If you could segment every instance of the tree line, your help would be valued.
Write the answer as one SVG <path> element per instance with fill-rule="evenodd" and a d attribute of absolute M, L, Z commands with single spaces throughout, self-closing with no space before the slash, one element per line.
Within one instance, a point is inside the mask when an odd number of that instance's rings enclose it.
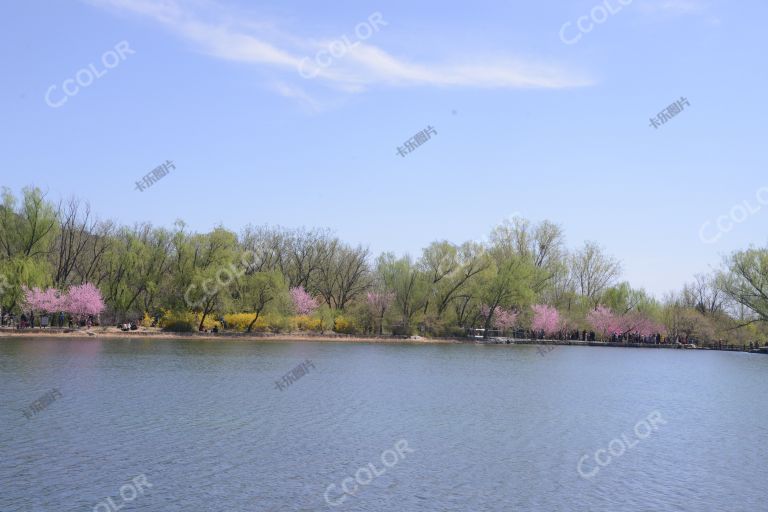
<path fill-rule="evenodd" d="M 494 227 L 486 243 L 433 241 L 416 257 L 388 252 L 374 256 L 365 246 L 348 244 L 326 229 L 248 225 L 237 233 L 220 226 L 206 233 L 193 232 L 180 220 L 170 229 L 143 223 L 125 227 L 96 217 L 87 204 L 75 198 L 54 203 L 39 188 L 27 187 L 17 196 L 3 187 L 0 209 L 0 304 L 5 312 L 23 312 L 25 290 L 34 288 L 64 290 L 89 282 L 100 290 L 106 306 L 101 323 L 148 318 L 174 318 L 201 327 L 237 317 L 228 328 L 282 330 L 306 328 L 375 334 L 465 335 L 468 329 L 505 332 L 518 327 L 544 331 L 603 330 L 602 336 L 625 336 L 656 331 L 672 338 L 707 342 L 725 338 L 737 343 L 766 338 L 765 322 L 768 318 L 768 248 L 752 248 L 729 255 L 719 271 L 697 276 L 681 290 L 659 299 L 621 280 L 622 264 L 597 244 L 589 241 L 569 250 L 562 227 L 550 221 L 534 223 L 518 217 Z"/>

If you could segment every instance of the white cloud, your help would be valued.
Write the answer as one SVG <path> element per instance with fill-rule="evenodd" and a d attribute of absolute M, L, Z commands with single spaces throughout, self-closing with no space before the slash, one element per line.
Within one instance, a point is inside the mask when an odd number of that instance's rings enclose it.
<path fill-rule="evenodd" d="M 646 0 L 638 4 L 640 9 L 646 13 L 659 14 L 670 16 L 699 15 L 704 13 L 708 8 L 707 4 L 701 0 Z"/>
<path fill-rule="evenodd" d="M 406 87 L 411 86 L 427 86 L 481 88 L 564 88 L 591 85 L 591 80 L 583 76 L 576 75 L 561 67 L 520 60 L 497 59 L 480 56 L 470 62 L 455 62 L 443 56 L 443 63 L 415 63 L 393 55 L 378 47 L 362 41 L 327 67 L 320 67 L 313 63 L 317 50 L 326 49 L 330 41 L 320 42 L 277 31 L 264 22 L 247 19 L 207 0 L 87 0 L 90 4 L 132 13 L 152 19 L 197 46 L 201 52 L 222 59 L 262 65 L 288 72 L 299 78 L 299 67 L 312 74 L 317 81 L 344 92 L 358 92 L 372 86 Z M 282 86 L 273 88 L 282 94 L 308 101 L 301 89 L 281 82 Z"/>
<path fill-rule="evenodd" d="M 685 14 L 698 13 L 704 10 L 704 6 L 700 1 L 694 0 L 664 0 L 659 3 L 658 8 L 663 11 L 678 14 Z"/>
<path fill-rule="evenodd" d="M 672 19 L 686 16 L 689 17 L 696 17 L 700 20 L 708 24 L 718 26 L 721 22 L 717 16 L 711 14 L 710 4 L 704 0 L 646 0 L 638 4 L 639 9 L 646 14 L 652 16 L 663 19 Z"/>
<path fill-rule="evenodd" d="M 270 88 L 281 96 L 297 100 L 311 112 L 316 113 L 323 111 L 325 108 L 325 104 L 312 97 L 301 88 L 297 86 L 278 81 L 272 83 Z"/>

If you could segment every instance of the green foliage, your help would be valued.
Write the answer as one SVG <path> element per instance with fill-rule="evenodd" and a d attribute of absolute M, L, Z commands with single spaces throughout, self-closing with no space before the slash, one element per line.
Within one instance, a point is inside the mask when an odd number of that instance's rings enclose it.
<path fill-rule="evenodd" d="M 260 272 L 246 273 L 235 279 L 234 283 L 233 300 L 235 307 L 242 311 L 253 313 L 253 319 L 249 325 L 245 327 L 245 331 L 250 332 L 262 314 L 270 312 L 284 312 L 288 310 L 288 288 L 281 274 L 275 271 L 269 272 Z"/>
<path fill-rule="evenodd" d="M 661 303 L 642 290 L 618 281 L 621 265 L 596 244 L 588 241 L 572 252 L 565 248 L 562 228 L 550 222 L 533 223 L 517 216 L 493 229 L 487 243 L 435 241 L 416 256 L 385 253 L 372 261 L 366 248 L 346 244 L 324 229 L 294 229 L 248 226 L 239 235 L 220 226 L 207 233 L 194 233 L 180 220 L 170 230 L 142 223 L 131 227 L 95 221 L 77 200 L 55 206 L 38 188 L 27 187 L 17 196 L 3 187 L 0 208 L 0 308 L 18 313 L 22 287 L 66 287 L 92 281 L 100 288 L 108 308 L 101 321 L 105 324 L 144 317 L 145 326 L 156 312 L 165 311 L 160 325 L 165 329 L 189 330 L 210 329 L 223 317 L 232 331 L 273 332 L 312 331 L 316 332 L 422 334 L 438 336 L 463 335 L 466 328 L 491 326 L 491 315 L 483 316 L 481 311 L 517 311 L 519 324 L 529 325 L 531 304 L 546 304 L 557 308 L 570 329 L 589 328 L 584 317 L 600 303 L 619 314 L 637 314 L 665 324 L 674 335 L 712 339 L 730 338 L 745 341 L 766 338 L 768 315 L 768 249 L 751 248 L 731 255 L 717 276 L 696 276 L 696 281 Z M 288 289 L 301 287 L 322 305 L 310 317 L 293 317 Z"/>
<path fill-rule="evenodd" d="M 719 275 L 718 281 L 723 290 L 732 300 L 754 312 L 762 321 L 768 321 L 768 249 L 762 249 L 750 248 L 749 250 L 736 252 L 726 260 L 727 270 Z"/>

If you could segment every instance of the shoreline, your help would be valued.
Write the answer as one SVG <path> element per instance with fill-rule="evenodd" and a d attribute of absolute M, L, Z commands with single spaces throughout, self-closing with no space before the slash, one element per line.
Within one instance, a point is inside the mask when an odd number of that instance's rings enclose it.
<path fill-rule="evenodd" d="M 711 347 L 681 347 L 671 344 L 617 343 L 596 341 L 511 339 L 507 342 L 498 340 L 476 340 L 469 338 L 429 338 L 417 336 L 374 336 L 331 334 L 297 333 L 235 333 L 231 332 L 209 333 L 192 332 L 188 333 L 167 332 L 143 327 L 136 331 L 122 331 L 115 327 L 98 327 L 89 329 L 61 328 L 39 328 L 18 330 L 14 328 L 0 328 L 0 342 L 16 338 L 85 339 L 93 338 L 126 339 L 136 338 L 140 339 L 206 341 L 263 342 L 273 343 L 296 342 L 380 344 L 437 345 L 488 345 L 495 346 L 502 345 L 567 346 L 658 349 L 719 350 Z M 734 347 L 718 351 L 749 352 L 738 347 Z"/>
<path fill-rule="evenodd" d="M 37 328 L 20 330 L 0 328 L 0 342 L 4 338 L 45 338 L 86 339 L 90 337 L 109 338 L 113 339 L 118 338 L 126 339 L 131 338 L 151 338 L 163 340 L 242 341 L 283 342 L 305 341 L 314 342 L 365 343 L 420 344 L 461 344 L 468 343 L 459 339 L 439 338 L 380 336 L 369 336 L 330 334 L 286 333 L 277 334 L 265 333 L 233 333 L 229 332 L 211 333 L 179 333 L 150 330 L 124 331 L 111 327 L 109 328 L 75 329 L 48 328 L 44 329 Z"/>

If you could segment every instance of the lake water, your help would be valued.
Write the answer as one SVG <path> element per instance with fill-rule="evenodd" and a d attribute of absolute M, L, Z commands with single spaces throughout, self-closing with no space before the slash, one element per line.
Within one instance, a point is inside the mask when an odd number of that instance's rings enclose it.
<path fill-rule="evenodd" d="M 230 511 L 570 511 L 765 511 L 768 476 L 768 356 L 742 353 L 562 346 L 541 354 L 534 346 L 410 345 L 124 340 L 13 340 L 0 340 L 0 511 Z M 61 394 L 35 415 L 21 411 L 54 388 Z M 308 372 L 290 385 L 275 382 L 304 362 Z"/>

